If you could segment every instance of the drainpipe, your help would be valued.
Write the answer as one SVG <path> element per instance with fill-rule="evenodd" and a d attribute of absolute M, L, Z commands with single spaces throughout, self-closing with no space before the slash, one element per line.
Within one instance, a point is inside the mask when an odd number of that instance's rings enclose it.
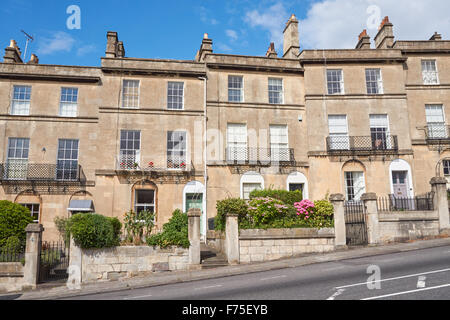
<path fill-rule="evenodd" d="M 205 187 L 204 196 L 205 205 L 204 222 L 203 222 L 206 228 L 205 229 L 205 234 L 204 239 L 201 240 L 205 243 L 206 243 L 206 233 L 208 229 L 208 223 L 207 206 L 208 202 L 207 197 L 208 184 L 207 163 L 207 77 L 199 77 L 198 80 L 203 80 L 204 84 L 204 134 L 203 138 L 204 142 L 204 183 Z M 203 228 L 203 226 L 200 227 Z"/>

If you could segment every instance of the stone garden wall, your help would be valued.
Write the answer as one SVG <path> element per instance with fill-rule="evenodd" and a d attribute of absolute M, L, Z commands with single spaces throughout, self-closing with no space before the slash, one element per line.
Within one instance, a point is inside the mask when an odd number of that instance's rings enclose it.
<path fill-rule="evenodd" d="M 1 262 L 0 265 L 0 293 L 5 293 L 17 291 L 21 291 L 24 281 L 24 268 L 21 263 L 17 262 L 9 263 L 5 263 Z"/>

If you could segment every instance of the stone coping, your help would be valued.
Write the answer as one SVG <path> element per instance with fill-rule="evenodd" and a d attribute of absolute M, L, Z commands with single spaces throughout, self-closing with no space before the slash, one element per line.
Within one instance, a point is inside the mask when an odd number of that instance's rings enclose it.
<path fill-rule="evenodd" d="M 335 233 L 333 228 L 325 228 L 321 229 L 313 228 L 297 228 L 293 229 L 269 229 L 265 230 L 261 229 L 252 229 L 240 230 L 239 240 L 256 240 L 279 239 L 296 239 L 319 238 L 335 238 Z"/>
<path fill-rule="evenodd" d="M 438 212 L 434 211 L 422 212 L 406 211 L 396 213 L 393 212 L 389 213 L 379 213 L 379 222 L 389 222 L 410 221 L 438 221 L 439 217 Z"/>

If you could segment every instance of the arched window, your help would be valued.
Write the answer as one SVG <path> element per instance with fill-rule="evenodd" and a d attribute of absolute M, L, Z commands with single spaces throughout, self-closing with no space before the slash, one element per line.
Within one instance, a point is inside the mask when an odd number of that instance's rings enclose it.
<path fill-rule="evenodd" d="M 350 161 L 343 165 L 343 174 L 345 190 L 346 197 L 347 201 L 359 201 L 364 193 L 366 193 L 365 170 L 364 166 L 361 162 L 357 161 Z"/>
<path fill-rule="evenodd" d="M 308 181 L 306 177 L 303 173 L 298 172 L 294 172 L 289 175 L 287 179 L 287 190 L 289 191 L 293 191 L 298 190 L 302 191 L 303 197 L 303 199 L 309 199 L 308 185 Z"/>
<path fill-rule="evenodd" d="M 260 190 L 264 189 L 264 179 L 259 173 L 255 172 L 247 172 L 241 177 L 240 186 L 241 194 L 241 198 L 248 201 L 250 193 L 255 190 Z"/>

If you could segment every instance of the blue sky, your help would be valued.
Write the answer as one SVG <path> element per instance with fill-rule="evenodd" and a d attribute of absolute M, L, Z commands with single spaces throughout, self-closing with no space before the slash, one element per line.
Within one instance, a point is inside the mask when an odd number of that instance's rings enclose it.
<path fill-rule="evenodd" d="M 25 36 L 20 32 L 21 28 L 36 37 L 29 51 L 37 54 L 43 64 L 89 65 L 98 66 L 105 50 L 107 31 L 117 31 L 125 46 L 127 57 L 174 59 L 190 60 L 194 58 L 205 32 L 214 40 L 214 52 L 249 55 L 264 55 L 271 41 L 275 42 L 278 54 L 282 56 L 282 33 L 285 22 L 294 12 L 300 21 L 301 48 L 353 48 L 362 29 L 366 28 L 373 37 L 377 29 L 368 22 L 373 12 L 377 13 L 376 23 L 387 14 L 395 26 L 396 35 L 403 39 L 424 38 L 428 39 L 434 31 L 441 31 L 445 40 L 450 27 L 448 12 L 448 0 L 400 0 L 396 1 L 386 0 L 263 0 L 257 1 L 243 0 L 175 0 L 171 1 L 113 0 L 107 1 L 67 0 L 2 0 L 0 11 L 0 49 L 6 47 L 11 39 L 16 39 L 23 52 L 25 48 Z M 69 30 L 65 24 L 69 16 L 66 11 L 70 5 L 78 5 L 81 10 L 81 30 Z M 425 26 L 416 24 L 419 18 L 428 21 Z"/>

